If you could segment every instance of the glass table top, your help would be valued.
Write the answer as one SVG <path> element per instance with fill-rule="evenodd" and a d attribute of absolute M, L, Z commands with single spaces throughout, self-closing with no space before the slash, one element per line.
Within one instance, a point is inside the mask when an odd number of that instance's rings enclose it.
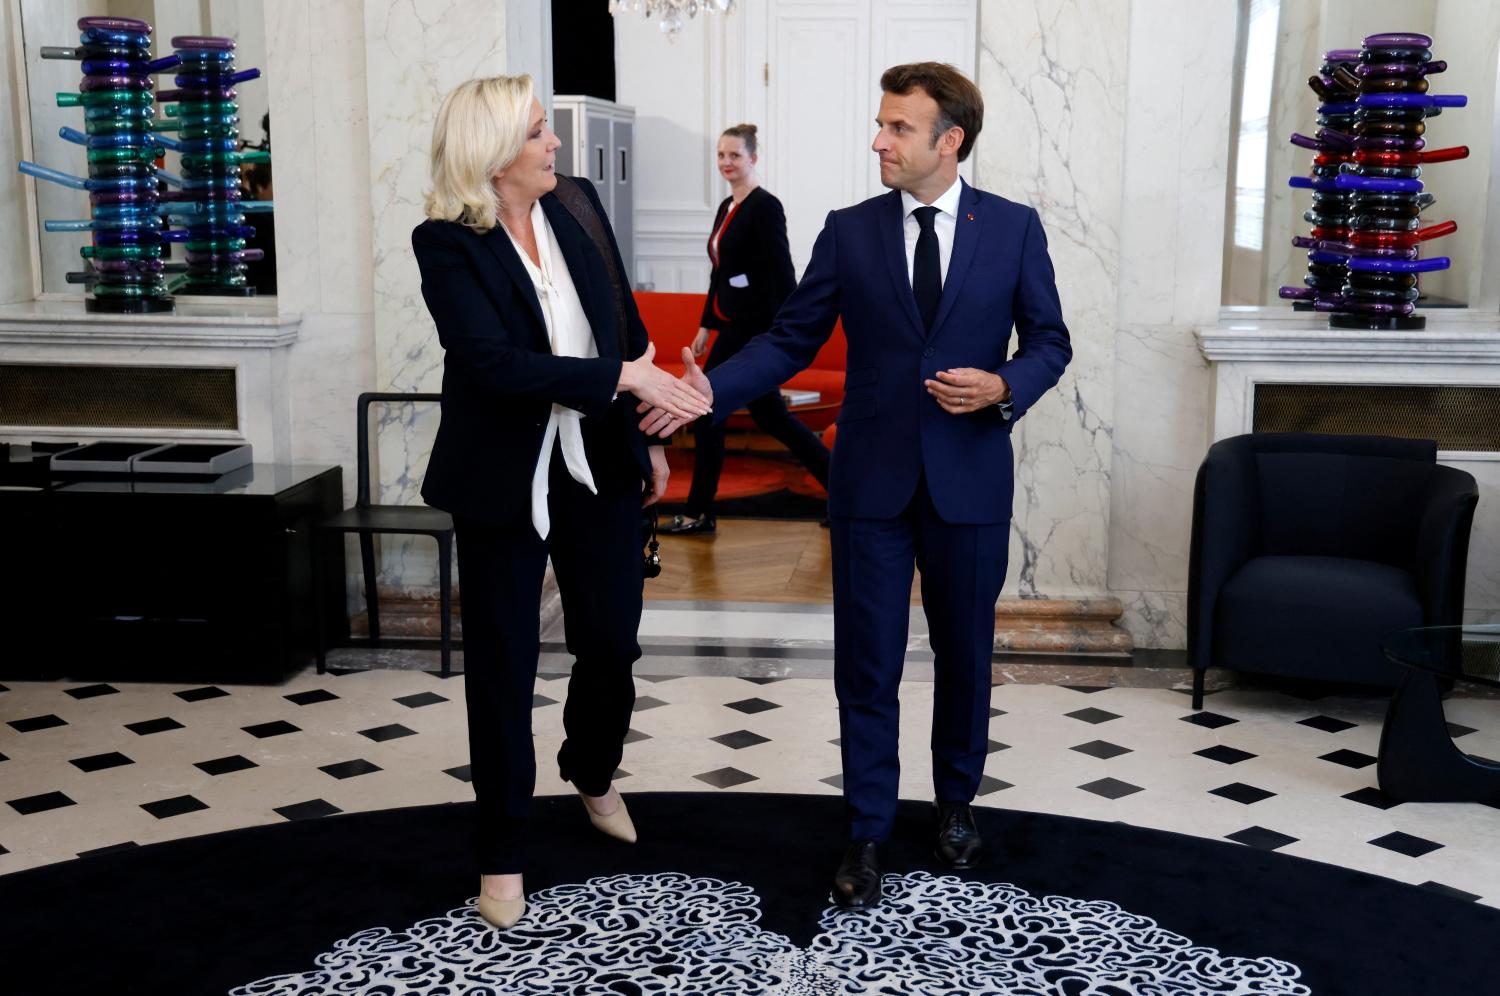
<path fill-rule="evenodd" d="M 1500 624 L 1424 627 L 1401 630 L 1382 639 L 1382 648 L 1388 659 L 1405 666 L 1454 678 L 1500 687 Z"/>

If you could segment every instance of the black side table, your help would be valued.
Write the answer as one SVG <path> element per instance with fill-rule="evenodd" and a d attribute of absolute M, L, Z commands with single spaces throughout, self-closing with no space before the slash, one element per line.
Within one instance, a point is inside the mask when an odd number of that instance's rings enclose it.
<path fill-rule="evenodd" d="M 314 588 L 314 523 L 342 508 L 342 474 L 338 467 L 255 464 L 212 478 L 48 478 L 29 486 L 0 487 L 5 565 L 0 574 L 0 677 L 37 680 L 60 678 L 277 681 L 315 658 L 317 608 L 337 626 L 345 619 L 342 550 L 323 550 L 322 587 Z"/>
<path fill-rule="evenodd" d="M 1451 802 L 1460 801 L 1500 802 L 1500 766 L 1462 753 L 1448 734 L 1441 699 L 1443 687 L 1456 680 L 1500 688 L 1500 625 L 1417 627 L 1397 632 L 1381 642 L 1386 658 L 1408 669 L 1388 708 L 1378 752 L 1378 778 L 1381 791 L 1397 801 Z"/>

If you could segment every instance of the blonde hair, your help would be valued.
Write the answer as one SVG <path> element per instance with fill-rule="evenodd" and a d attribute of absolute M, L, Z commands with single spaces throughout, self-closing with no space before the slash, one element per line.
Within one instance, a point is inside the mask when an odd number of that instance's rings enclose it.
<path fill-rule="evenodd" d="M 523 148 L 533 96 L 533 82 L 530 74 L 473 79 L 461 85 L 445 96 L 438 113 L 431 146 L 431 191 L 426 195 L 425 209 L 428 219 L 458 222 L 483 235 L 496 225 L 500 202 L 491 180 L 495 173 L 510 165 Z"/>

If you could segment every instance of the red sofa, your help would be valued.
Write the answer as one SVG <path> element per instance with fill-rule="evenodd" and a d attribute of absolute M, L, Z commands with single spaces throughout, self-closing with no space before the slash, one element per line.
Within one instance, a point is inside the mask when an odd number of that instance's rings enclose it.
<path fill-rule="evenodd" d="M 656 348 L 656 364 L 664 369 L 680 374 L 682 370 L 681 349 L 690 345 L 698 329 L 703 310 L 704 294 L 693 294 L 635 291 L 634 297 L 644 323 Z M 846 344 L 841 325 L 837 326 L 808 369 L 796 374 L 784 386 L 794 389 L 817 391 L 821 399 L 814 404 L 794 406 L 791 410 L 815 432 L 831 425 L 836 417 L 843 397 L 846 359 Z M 742 410 L 730 416 L 728 425 L 748 428 L 752 423 L 747 412 Z"/>

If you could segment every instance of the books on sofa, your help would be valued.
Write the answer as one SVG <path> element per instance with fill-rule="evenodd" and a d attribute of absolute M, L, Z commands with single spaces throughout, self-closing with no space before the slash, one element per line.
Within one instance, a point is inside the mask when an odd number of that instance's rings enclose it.
<path fill-rule="evenodd" d="M 787 405 L 793 407 L 818 403 L 821 399 L 821 395 L 818 391 L 784 388 L 780 392 Z"/>

